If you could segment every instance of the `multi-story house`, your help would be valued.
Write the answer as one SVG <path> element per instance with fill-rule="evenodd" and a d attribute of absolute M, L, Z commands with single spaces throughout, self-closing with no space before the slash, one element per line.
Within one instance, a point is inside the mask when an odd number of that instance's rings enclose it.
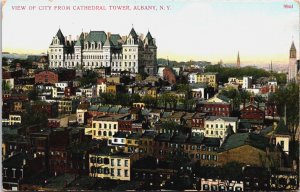
<path fill-rule="evenodd" d="M 206 83 L 210 86 L 216 88 L 217 88 L 218 85 L 217 76 L 219 74 L 215 73 L 202 73 L 204 74 L 199 73 L 196 75 L 197 81 L 197 83 Z"/>
<path fill-rule="evenodd" d="M 113 153 L 109 151 L 110 152 L 107 152 L 93 153 L 89 155 L 89 167 L 90 171 L 89 175 L 90 177 L 103 178 L 114 180 L 130 181 L 131 179 L 131 168 L 132 164 L 137 158 L 137 154 L 135 153 L 130 154 L 120 153 L 122 152 Z"/>
<path fill-rule="evenodd" d="M 214 88 L 217 88 L 218 85 L 217 76 L 219 74 L 215 73 L 191 73 L 189 74 L 188 75 L 188 81 L 190 84 L 197 83 L 205 83 L 210 86 Z"/>
<path fill-rule="evenodd" d="M 76 110 L 76 115 L 78 124 L 82 124 L 81 125 L 86 123 L 87 121 L 88 107 L 89 109 L 90 104 L 88 103 L 81 103 Z"/>
<path fill-rule="evenodd" d="M 210 116 L 206 118 L 204 122 L 205 131 L 204 133 L 205 137 L 220 138 L 224 140 L 229 134 L 236 133 L 238 126 L 238 118 L 236 117 L 226 117 L 214 116 Z"/>
<path fill-rule="evenodd" d="M 92 127 L 89 127 L 85 128 L 85 134 L 87 135 L 91 135 L 92 137 L 92 139 L 108 139 L 110 144 L 114 134 L 118 132 L 118 120 L 122 118 L 124 118 L 128 116 L 128 114 L 119 114 L 117 115 L 110 115 L 112 116 L 107 115 L 101 116 L 93 119 L 92 123 Z"/>
<path fill-rule="evenodd" d="M 201 135 L 201 134 L 203 135 L 205 130 L 204 123 L 206 117 L 205 113 L 195 113 L 192 117 L 192 119 L 191 123 L 192 129 L 191 131 L 193 136 L 197 135 Z"/>
<path fill-rule="evenodd" d="M 46 84 L 51 83 L 49 84 L 54 84 L 58 82 L 58 74 L 54 72 L 50 71 L 46 71 L 48 70 L 40 72 L 36 74 L 35 75 L 35 83 L 41 83 Z"/>
<path fill-rule="evenodd" d="M 116 74 L 122 71 L 127 71 L 134 73 L 145 72 L 149 74 L 156 74 L 157 68 L 157 49 L 155 40 L 149 31 L 144 39 L 143 35 L 138 35 L 133 28 L 132 28 L 129 34 L 126 38 L 123 38 L 118 34 L 105 33 L 104 31 L 91 31 L 88 33 L 82 33 L 78 39 L 74 40 L 70 38 L 68 39 L 64 37 L 60 29 L 52 40 L 48 53 L 49 53 L 49 68 L 78 68 L 91 69 L 103 67 L 111 67 L 112 74 Z"/>
<path fill-rule="evenodd" d="M 196 106 L 196 110 L 201 113 L 207 113 L 208 115 L 215 116 L 230 116 L 232 111 L 232 106 L 229 99 L 227 97 L 218 94 L 208 100 L 199 102 Z"/>

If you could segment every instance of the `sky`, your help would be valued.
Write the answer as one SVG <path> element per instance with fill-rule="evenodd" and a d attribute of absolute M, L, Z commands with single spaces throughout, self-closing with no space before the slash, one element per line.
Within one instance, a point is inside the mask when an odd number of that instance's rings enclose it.
<path fill-rule="evenodd" d="M 71 35 L 75 37 L 83 31 L 87 32 L 94 30 L 117 33 L 122 36 L 128 35 L 133 25 L 137 33 L 147 34 L 148 29 L 156 40 L 158 58 L 167 58 L 178 61 L 201 60 L 208 61 L 215 63 L 221 60 L 225 63 L 236 63 L 238 51 L 240 55 L 242 65 L 262 65 L 269 64 L 272 59 L 273 64 L 287 64 L 289 59 L 289 50 L 293 40 L 299 53 L 299 9 L 297 3 L 291 0 L 239 0 L 120 0 L 7 0 L 3 10 L 2 29 L 3 51 L 18 53 L 46 53 L 52 39 L 60 28 L 65 36 Z M 74 6 L 105 6 L 107 10 L 97 11 L 80 11 L 72 10 Z M 108 8 L 113 5 L 121 5 L 130 6 L 131 11 L 113 11 Z M 156 6 L 158 10 L 150 11 L 133 10 L 134 6 Z M 70 10 L 54 10 L 55 6 L 70 6 Z M 26 6 L 26 10 L 13 10 L 13 6 Z M 51 10 L 38 10 L 44 6 L 51 6 Z M 29 10 L 29 6 L 36 6 L 34 11 Z M 159 10 L 160 6 L 164 6 L 165 10 Z M 170 10 L 166 10 L 166 6 L 170 6 Z"/>

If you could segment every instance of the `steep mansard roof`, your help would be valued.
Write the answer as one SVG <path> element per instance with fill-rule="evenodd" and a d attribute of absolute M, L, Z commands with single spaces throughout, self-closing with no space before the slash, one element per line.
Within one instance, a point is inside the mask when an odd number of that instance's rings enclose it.
<path fill-rule="evenodd" d="M 103 31 L 91 31 L 87 36 L 85 40 L 85 41 L 92 42 L 102 42 L 100 43 L 104 44 L 107 38 L 107 36 L 105 32 Z"/>

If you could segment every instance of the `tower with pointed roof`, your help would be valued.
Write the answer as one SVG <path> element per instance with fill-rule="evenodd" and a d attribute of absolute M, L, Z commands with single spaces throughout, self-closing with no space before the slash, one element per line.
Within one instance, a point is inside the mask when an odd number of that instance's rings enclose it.
<path fill-rule="evenodd" d="M 124 38 L 117 34 L 113 34 L 102 31 L 91 31 L 87 33 L 82 32 L 78 38 L 74 41 L 71 37 L 68 39 L 64 37 L 60 29 L 58 30 L 57 34 L 53 38 L 48 50 L 49 54 L 49 58 L 50 68 L 58 68 L 62 67 L 67 68 L 88 69 L 92 69 L 104 67 L 111 67 L 111 74 L 118 74 L 123 71 L 129 71 L 132 75 L 143 71 L 151 75 L 156 73 L 157 67 L 157 56 L 156 51 L 157 49 L 155 41 L 149 30 L 145 38 L 141 35 L 138 35 L 133 27 L 128 35 Z"/>
<path fill-rule="evenodd" d="M 237 62 L 237 68 L 240 68 L 240 58 L 239 53 L 238 51 Z"/>
<path fill-rule="evenodd" d="M 296 49 L 293 41 L 290 49 L 289 63 L 288 74 L 288 81 L 295 81 L 296 79 L 295 80 L 297 73 L 297 62 Z"/>
<path fill-rule="evenodd" d="M 49 66 L 50 68 L 54 68 L 63 67 L 63 63 L 65 44 L 65 38 L 62 33 L 60 29 L 59 29 L 55 36 L 53 38 L 48 51 L 49 55 Z"/>
<path fill-rule="evenodd" d="M 152 36 L 149 30 L 144 40 L 144 50 L 146 55 L 148 55 L 148 57 L 146 57 L 144 63 L 145 61 L 145 72 L 151 75 L 152 75 L 156 74 L 157 70 L 157 48 L 155 40 Z"/>

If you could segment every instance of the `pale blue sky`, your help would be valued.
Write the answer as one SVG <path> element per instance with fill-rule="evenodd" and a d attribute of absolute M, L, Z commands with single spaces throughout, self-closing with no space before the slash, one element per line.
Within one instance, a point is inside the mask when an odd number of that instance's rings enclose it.
<path fill-rule="evenodd" d="M 172 60 L 206 60 L 214 63 L 221 59 L 226 63 L 236 62 L 237 53 L 239 50 L 242 64 L 268 64 L 272 59 L 274 64 L 287 64 L 290 45 L 293 38 L 297 49 L 299 49 L 299 11 L 298 6 L 295 2 L 287 0 L 278 1 L 256 0 L 163 0 L 64 0 L 16 0 L 7 0 L 4 10 L 3 27 L 3 51 L 34 53 L 46 52 L 49 45 L 59 26 L 65 36 L 71 35 L 75 37 L 81 33 L 82 29 L 86 32 L 93 30 L 101 30 L 122 35 L 128 35 L 132 25 L 138 33 L 147 34 L 148 28 L 156 39 L 158 48 L 158 57 L 168 57 Z M 18 5 L 52 6 L 67 5 L 73 6 L 78 5 L 115 5 L 142 5 L 171 6 L 171 11 L 53 11 L 13 11 L 11 6 Z M 290 9 L 284 8 L 284 4 L 293 5 Z"/>

